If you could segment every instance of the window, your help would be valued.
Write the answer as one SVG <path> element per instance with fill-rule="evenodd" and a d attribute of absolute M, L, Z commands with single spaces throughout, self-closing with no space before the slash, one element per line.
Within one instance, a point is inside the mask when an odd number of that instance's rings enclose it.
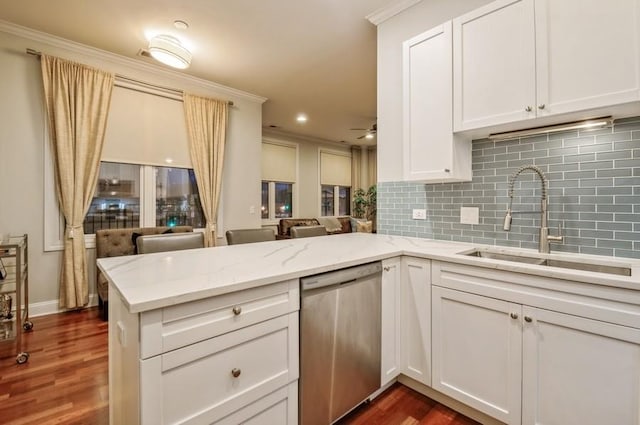
<path fill-rule="evenodd" d="M 100 166 L 100 171 L 95 193 L 84 221 L 84 234 L 95 234 L 97 230 L 103 229 L 140 227 L 140 199 L 141 183 L 140 174 L 141 166 L 137 165 L 102 162 Z"/>
<path fill-rule="evenodd" d="M 201 205 L 194 171 L 191 169 L 187 169 L 164 167 L 154 167 L 156 179 L 156 195 L 155 193 L 156 204 L 155 208 L 156 214 L 155 221 L 157 226 L 166 226 L 173 227 L 178 225 L 182 226 L 187 225 L 196 228 L 205 228 L 205 221 L 203 211 Z"/>
<path fill-rule="evenodd" d="M 262 174 L 261 191 L 262 197 L 261 214 L 262 220 L 273 221 L 282 218 L 290 218 L 294 216 L 295 210 L 295 194 L 297 171 L 297 145 L 273 141 L 264 141 L 262 145 Z"/>
<path fill-rule="evenodd" d="M 349 153 L 320 150 L 320 215 L 323 216 L 329 216 L 350 215 L 351 195 L 351 157 Z"/>
<path fill-rule="evenodd" d="M 350 215 L 351 193 L 351 188 L 344 186 L 337 186 L 321 185 L 321 216 L 338 216 Z M 335 203 L 334 199 L 338 199 L 338 204 Z"/>
<path fill-rule="evenodd" d="M 124 228 L 147 226 L 169 226 L 188 225 L 198 229 L 206 226 L 193 170 L 184 168 L 159 167 L 106 162 L 102 162 L 96 191 L 84 222 L 84 234 L 92 234 L 101 229 Z M 151 184 L 144 184 L 150 180 Z M 147 214 L 141 213 L 147 210 Z"/>
<path fill-rule="evenodd" d="M 262 181 L 262 205 L 261 210 L 263 219 L 272 219 L 289 218 L 293 217 L 293 192 L 294 186 L 292 183 L 280 182 L 268 182 Z"/>

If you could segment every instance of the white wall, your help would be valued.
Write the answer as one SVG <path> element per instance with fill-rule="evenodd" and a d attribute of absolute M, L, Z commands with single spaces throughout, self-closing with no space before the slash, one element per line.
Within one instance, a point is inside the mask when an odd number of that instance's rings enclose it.
<path fill-rule="evenodd" d="M 0 28 L 0 167 L 0 233 L 29 234 L 29 276 L 31 313 L 51 312 L 57 309 L 60 251 L 44 252 L 44 218 L 44 179 L 52 176 L 44 177 L 44 126 L 43 93 L 39 61 L 24 52 L 29 48 L 151 83 L 184 90 L 197 94 L 231 100 L 235 103 L 230 109 L 223 187 L 223 223 L 225 228 L 260 227 L 260 215 L 248 212 L 253 204 L 259 212 L 260 198 L 261 113 L 262 98 L 170 71 L 165 71 L 150 65 L 138 65 L 130 60 L 51 37 L 4 24 Z M 95 293 L 95 253 L 91 248 L 88 257 L 91 295 Z"/>
<path fill-rule="evenodd" d="M 402 179 L 402 42 L 451 19 L 477 8 L 493 0 L 424 0 L 410 8 L 378 25 L 378 54 L 377 58 L 378 82 L 377 105 L 378 115 L 378 130 L 377 134 L 378 148 L 378 181 L 384 182 L 391 181 L 398 181 Z"/>

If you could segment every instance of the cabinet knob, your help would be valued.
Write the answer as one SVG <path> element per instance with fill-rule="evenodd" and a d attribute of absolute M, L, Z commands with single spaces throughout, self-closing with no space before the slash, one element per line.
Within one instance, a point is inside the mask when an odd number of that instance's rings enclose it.
<path fill-rule="evenodd" d="M 242 312 L 242 308 L 239 306 L 234 306 L 232 310 L 234 314 L 235 315 L 237 316 L 238 315 Z"/>
<path fill-rule="evenodd" d="M 514 312 L 512 312 L 511 314 L 510 312 L 510 316 L 512 319 L 516 319 L 518 318 L 518 314 Z"/>
<path fill-rule="evenodd" d="M 531 106 L 527 106 L 525 109 L 526 112 L 530 112 L 532 111 L 532 107 Z"/>
<path fill-rule="evenodd" d="M 545 104 L 540 104 L 538 107 L 538 109 L 542 110 L 545 109 L 546 104 L 545 106 Z"/>
<path fill-rule="evenodd" d="M 387 272 L 390 271 L 390 267 L 388 266 L 384 267 L 383 270 Z"/>
<path fill-rule="evenodd" d="M 444 170 L 445 173 L 450 173 L 450 169 L 446 168 Z"/>
<path fill-rule="evenodd" d="M 529 316 L 525 316 L 524 319 L 526 322 L 531 323 L 533 319 Z"/>
<path fill-rule="evenodd" d="M 241 369 L 237 368 L 233 368 L 231 372 L 231 373 L 234 378 L 238 378 L 241 374 Z"/>

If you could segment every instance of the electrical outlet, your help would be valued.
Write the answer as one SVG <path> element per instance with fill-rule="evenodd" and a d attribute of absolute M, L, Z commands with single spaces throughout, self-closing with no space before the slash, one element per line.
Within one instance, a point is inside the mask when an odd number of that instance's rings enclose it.
<path fill-rule="evenodd" d="M 460 207 L 460 224 L 479 224 L 479 207 Z"/>
<path fill-rule="evenodd" d="M 412 214 L 412 218 L 418 220 L 426 220 L 426 209 L 413 209 Z"/>

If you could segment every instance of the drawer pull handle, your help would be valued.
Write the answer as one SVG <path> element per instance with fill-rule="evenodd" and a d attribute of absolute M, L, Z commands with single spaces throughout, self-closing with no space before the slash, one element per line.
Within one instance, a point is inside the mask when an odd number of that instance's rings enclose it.
<path fill-rule="evenodd" d="M 524 319 L 526 322 L 531 323 L 533 319 L 531 317 L 527 316 L 525 316 Z"/>
<path fill-rule="evenodd" d="M 387 266 L 383 268 L 385 272 L 386 270 L 386 272 L 390 271 L 390 267 L 388 266 Z"/>
<path fill-rule="evenodd" d="M 237 315 L 241 314 L 242 310 L 243 309 L 239 306 L 234 306 L 232 310 L 234 314 L 234 315 L 238 316 Z"/>
<path fill-rule="evenodd" d="M 237 368 L 233 368 L 231 372 L 231 373 L 234 378 L 238 378 L 241 374 L 241 369 Z"/>
<path fill-rule="evenodd" d="M 525 110 L 526 112 L 530 112 L 532 111 L 532 107 L 530 106 L 526 106 Z"/>
<path fill-rule="evenodd" d="M 510 316 L 512 319 L 516 319 L 518 318 L 518 314 L 514 312 L 512 312 L 511 314 L 510 312 Z"/>

